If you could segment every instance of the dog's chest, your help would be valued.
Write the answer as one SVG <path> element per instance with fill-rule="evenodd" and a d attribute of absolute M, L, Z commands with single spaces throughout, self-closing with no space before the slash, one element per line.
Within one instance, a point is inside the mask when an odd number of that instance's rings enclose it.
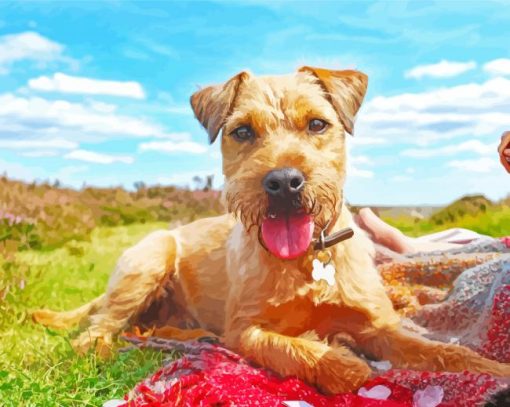
<path fill-rule="evenodd" d="M 340 306 L 332 304 L 323 304 L 315 305 L 309 298 L 297 298 L 293 300 L 277 306 L 267 304 L 263 309 L 260 316 L 265 325 L 267 324 L 270 329 L 282 334 L 292 336 L 298 336 L 309 331 L 315 331 L 321 338 L 332 332 L 337 328 L 333 327 L 339 323 L 345 310 Z"/>

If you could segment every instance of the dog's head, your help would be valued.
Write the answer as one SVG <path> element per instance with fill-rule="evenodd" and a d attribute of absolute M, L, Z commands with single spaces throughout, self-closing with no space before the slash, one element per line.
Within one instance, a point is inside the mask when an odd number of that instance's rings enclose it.
<path fill-rule="evenodd" d="M 255 228 L 262 238 L 263 244 L 276 256 L 287 259 L 299 257 L 307 251 L 313 237 L 318 235 L 328 222 L 336 220 L 343 198 L 343 187 L 345 175 L 345 132 L 353 133 L 354 118 L 363 100 L 367 86 L 367 75 L 353 70 L 333 71 L 308 67 L 304 67 L 294 74 L 276 77 L 256 77 L 246 72 L 241 72 L 222 85 L 206 87 L 191 95 L 191 104 L 196 116 L 208 132 L 211 144 L 222 133 L 223 172 L 226 178 L 224 197 L 229 211 L 235 213 L 249 232 Z"/>

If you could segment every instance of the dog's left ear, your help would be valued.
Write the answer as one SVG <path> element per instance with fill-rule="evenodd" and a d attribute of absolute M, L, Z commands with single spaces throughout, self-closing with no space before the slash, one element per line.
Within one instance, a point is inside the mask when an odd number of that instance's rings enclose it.
<path fill-rule="evenodd" d="M 233 77 L 224 84 L 211 86 L 204 88 L 196 92 L 191 96 L 190 101 L 193 110 L 196 117 L 207 131 L 209 136 L 209 140 L 212 145 L 218 135 L 233 107 L 240 84 L 251 75 L 247 72 L 243 71 Z"/>
<path fill-rule="evenodd" d="M 355 117 L 363 101 L 368 85 L 368 76 L 361 72 L 352 70 L 345 70 L 337 71 L 305 66 L 299 69 L 299 72 L 309 72 L 319 79 L 321 85 L 328 99 L 335 109 L 346 131 L 353 136 L 353 130 Z"/>

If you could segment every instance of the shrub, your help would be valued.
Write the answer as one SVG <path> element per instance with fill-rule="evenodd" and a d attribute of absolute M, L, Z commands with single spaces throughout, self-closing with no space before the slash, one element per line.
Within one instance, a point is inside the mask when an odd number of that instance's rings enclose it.
<path fill-rule="evenodd" d="M 170 222 L 180 220 L 187 222 L 201 217 L 215 215 L 223 212 L 218 191 L 192 191 L 169 186 L 147 186 L 142 183 L 137 183 L 134 193 L 121 188 L 98 188 L 86 187 L 80 190 L 64 188 L 58 184 L 34 183 L 29 184 L 0 177 L 0 242 L 3 252 L 12 252 L 29 248 L 42 249 L 50 249 L 58 247 L 71 240 L 87 240 L 92 230 L 97 226 L 113 226 L 160 221 Z"/>
<path fill-rule="evenodd" d="M 0 254 L 4 254 L 4 256 L 17 250 L 36 249 L 40 248 L 41 244 L 40 236 L 38 235 L 34 221 L 19 215 L 15 215 L 9 212 L 0 211 Z"/>

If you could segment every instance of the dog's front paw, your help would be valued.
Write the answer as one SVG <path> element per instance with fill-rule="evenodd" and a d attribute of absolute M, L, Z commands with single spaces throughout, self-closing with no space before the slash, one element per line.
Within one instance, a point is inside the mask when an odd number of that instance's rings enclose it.
<path fill-rule="evenodd" d="M 333 349 L 325 354 L 318 362 L 316 368 L 316 384 L 320 390 L 327 394 L 334 394 L 353 391 L 360 387 L 370 378 L 372 371 L 368 365 L 361 359 L 346 349 Z"/>
<path fill-rule="evenodd" d="M 87 353 L 90 349 L 94 349 L 95 353 L 102 358 L 107 358 L 112 355 L 113 345 L 111 335 L 103 335 L 95 334 L 89 331 L 85 331 L 76 339 L 71 343 L 74 349 L 78 354 L 83 355 Z"/>
<path fill-rule="evenodd" d="M 490 360 L 487 359 L 486 366 L 479 369 L 483 372 L 485 372 L 495 376 L 501 377 L 510 378 L 510 363 L 501 363 L 496 361 Z"/>

